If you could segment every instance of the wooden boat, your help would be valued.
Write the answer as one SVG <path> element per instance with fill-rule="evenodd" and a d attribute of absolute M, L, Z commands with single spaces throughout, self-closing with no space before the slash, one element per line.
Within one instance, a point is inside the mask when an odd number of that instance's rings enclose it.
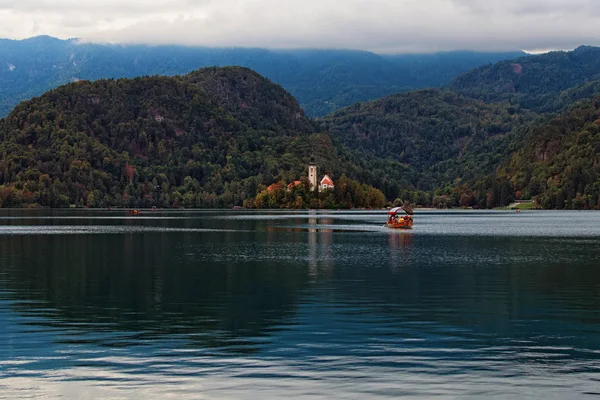
<path fill-rule="evenodd" d="M 414 211 L 408 206 L 404 206 L 402 207 L 398 207 L 391 209 L 388 213 L 388 220 L 386 224 L 387 227 L 393 229 L 412 229 L 413 225 L 413 217 Z M 400 211 L 404 211 L 405 215 L 399 215 Z"/>

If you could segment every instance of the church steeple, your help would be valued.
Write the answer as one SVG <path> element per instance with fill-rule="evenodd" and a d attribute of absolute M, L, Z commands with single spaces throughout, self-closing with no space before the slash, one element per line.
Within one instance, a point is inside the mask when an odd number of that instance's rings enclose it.
<path fill-rule="evenodd" d="M 316 190 L 318 186 L 317 177 L 318 176 L 317 171 L 317 167 L 314 155 L 311 155 L 310 162 L 308 168 L 308 178 L 310 185 L 310 187 L 312 191 Z"/>

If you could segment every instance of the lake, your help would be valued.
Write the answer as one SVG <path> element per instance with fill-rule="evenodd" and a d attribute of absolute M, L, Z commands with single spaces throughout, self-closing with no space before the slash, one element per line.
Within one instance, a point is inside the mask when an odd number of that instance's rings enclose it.
<path fill-rule="evenodd" d="M 42 398 L 147 399 L 267 399 L 494 398 L 503 399 L 526 398 L 567 399 L 600 396 L 600 212 L 516 212 L 477 211 L 417 212 L 413 231 L 395 231 L 385 228 L 386 212 L 350 212 L 148 211 L 129 217 L 125 211 L 47 210 L 0 210 L 0 399 Z"/>

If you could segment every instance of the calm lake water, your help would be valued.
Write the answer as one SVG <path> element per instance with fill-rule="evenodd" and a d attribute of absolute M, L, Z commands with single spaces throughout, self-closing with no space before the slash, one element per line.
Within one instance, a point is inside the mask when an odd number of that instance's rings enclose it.
<path fill-rule="evenodd" d="M 390 398 L 526 398 L 567 399 L 600 396 L 600 212 L 424 212 L 416 214 L 413 232 L 392 231 L 383 227 L 385 212 L 346 212 L 258 213 L 225 211 L 147 212 L 132 218 L 122 211 L 0 211 L 0 216 L 0 398 L 207 399 L 269 399 L 286 398 L 367 399 Z"/>

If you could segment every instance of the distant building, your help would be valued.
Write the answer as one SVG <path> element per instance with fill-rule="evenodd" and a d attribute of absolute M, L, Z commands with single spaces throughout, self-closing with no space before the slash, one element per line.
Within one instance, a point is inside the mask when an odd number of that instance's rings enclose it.
<path fill-rule="evenodd" d="M 310 189 L 313 191 L 317 189 L 317 166 L 314 160 L 314 157 L 311 157 L 311 161 L 308 168 L 308 178 L 310 185 Z"/>
<path fill-rule="evenodd" d="M 318 168 L 313 155 L 310 162 L 308 166 L 308 179 L 310 186 L 311 191 L 317 190 L 320 192 L 326 190 L 330 190 L 335 188 L 334 184 L 332 179 L 326 174 L 319 183 L 318 178 Z M 288 190 L 290 190 L 294 187 L 299 185 L 301 181 L 294 181 L 288 185 Z"/>
<path fill-rule="evenodd" d="M 319 183 L 318 178 L 318 168 L 314 158 L 312 156 L 310 162 L 308 166 L 308 179 L 310 186 L 310 190 L 313 191 L 317 190 L 321 192 L 328 190 L 333 190 L 335 186 L 333 181 L 329 175 L 324 175 L 324 176 Z M 272 184 L 267 188 L 267 192 L 271 192 L 282 189 L 284 187 L 281 182 L 276 183 Z M 296 180 L 286 186 L 288 192 L 294 188 L 298 186 L 302 185 L 302 181 Z"/>
<path fill-rule="evenodd" d="M 332 190 L 333 190 L 335 186 L 333 180 L 327 175 L 325 175 L 322 179 L 319 186 L 319 191 Z"/>

